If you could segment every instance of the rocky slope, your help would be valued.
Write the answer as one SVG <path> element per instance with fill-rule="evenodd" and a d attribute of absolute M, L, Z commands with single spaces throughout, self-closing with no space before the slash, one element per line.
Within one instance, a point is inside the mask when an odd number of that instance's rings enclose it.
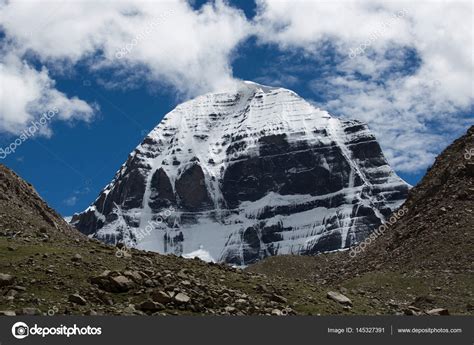
<path fill-rule="evenodd" d="M 376 140 L 365 124 L 355 121 L 341 121 L 314 107 L 289 90 L 244 82 L 236 92 L 208 94 L 182 104 L 168 114 L 134 151 L 112 181 L 86 211 L 73 217 L 72 223 L 82 232 L 108 243 L 124 243 L 128 246 L 164 253 L 193 256 L 240 265 L 251 263 L 268 256 L 286 254 L 311 254 L 345 248 L 366 238 L 406 197 L 409 187 L 390 168 Z"/>
<path fill-rule="evenodd" d="M 474 269 L 472 260 L 474 245 L 474 158 L 471 154 L 474 150 L 474 127 L 471 127 L 466 134 L 457 140 L 441 153 L 420 183 L 410 191 L 408 198 L 402 208 L 406 210 L 399 218 L 376 238 L 345 252 L 326 254 L 310 257 L 282 256 L 267 259 L 249 268 L 250 272 L 258 272 L 277 277 L 297 278 L 320 284 L 338 284 L 346 289 L 356 287 L 355 294 L 362 286 L 364 291 L 373 289 L 372 294 L 381 299 L 386 299 L 391 295 L 398 294 L 397 301 L 392 302 L 394 310 L 412 304 L 411 312 L 419 312 L 419 308 L 429 305 L 447 306 L 459 313 L 472 313 L 474 304 Z M 419 305 L 414 307 L 415 299 Z"/>
<path fill-rule="evenodd" d="M 378 310 L 362 298 L 355 299 L 352 310 L 326 297 L 327 289 L 296 281 L 270 278 L 222 265 L 177 257 L 107 245 L 83 235 L 67 224 L 41 200 L 32 187 L 7 168 L 0 164 L 0 315 L 61 315 L 65 314 L 84 315 L 167 315 L 186 314 L 229 315 L 270 315 L 364 313 L 374 313 Z"/>

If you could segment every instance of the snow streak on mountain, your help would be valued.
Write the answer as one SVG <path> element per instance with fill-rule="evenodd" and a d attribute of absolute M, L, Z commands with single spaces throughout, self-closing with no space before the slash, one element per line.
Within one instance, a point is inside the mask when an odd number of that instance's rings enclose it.
<path fill-rule="evenodd" d="M 244 81 L 236 92 L 207 94 L 177 106 L 139 145 L 92 205 L 82 213 L 74 215 L 72 223 L 82 232 L 110 243 L 120 242 L 142 249 L 240 265 L 252 263 L 267 256 L 283 254 L 309 254 L 346 248 L 366 238 L 396 208 L 405 200 L 409 186 L 393 172 L 383 155 L 378 143 L 365 124 L 357 121 L 342 121 L 313 106 L 289 90 L 264 86 Z"/>

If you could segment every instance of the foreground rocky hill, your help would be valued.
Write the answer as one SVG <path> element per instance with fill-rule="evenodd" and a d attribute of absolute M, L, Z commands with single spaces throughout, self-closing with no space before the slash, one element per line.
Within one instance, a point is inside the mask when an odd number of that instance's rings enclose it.
<path fill-rule="evenodd" d="M 325 285 L 338 285 L 345 291 L 351 290 L 353 294 L 372 295 L 375 299 L 391 300 L 386 307 L 395 311 L 404 310 L 408 313 L 420 313 L 423 307 L 444 306 L 457 313 L 472 313 L 474 302 L 474 274 L 472 257 L 474 253 L 474 155 L 474 127 L 471 127 L 466 134 L 454 142 L 440 155 L 419 184 L 411 190 L 405 204 L 389 218 L 387 226 L 376 231 L 377 236 L 369 239 L 347 251 L 320 255 L 313 257 L 282 256 L 267 259 L 250 267 L 248 271 L 263 273 L 270 276 L 298 279 L 303 279 L 309 282 Z M 412 309 L 407 309 L 413 302 Z"/>
<path fill-rule="evenodd" d="M 119 315 L 159 314 L 170 315 L 182 314 L 235 315 L 261 314 L 268 315 L 363 313 L 377 313 L 378 309 L 363 297 L 353 299 L 352 306 L 327 298 L 328 288 L 289 279 L 277 279 L 195 259 L 189 259 L 111 246 L 88 238 L 70 226 L 41 200 L 32 187 L 7 168 L 0 164 L 0 315 L 27 315 L 34 314 L 57 315 L 65 314 L 84 315 L 106 314 Z"/>

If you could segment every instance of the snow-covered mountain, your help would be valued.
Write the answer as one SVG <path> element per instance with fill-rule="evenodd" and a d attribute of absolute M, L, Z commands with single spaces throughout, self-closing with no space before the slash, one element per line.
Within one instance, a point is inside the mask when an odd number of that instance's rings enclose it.
<path fill-rule="evenodd" d="M 365 124 L 357 121 L 342 121 L 315 107 L 290 90 L 244 82 L 237 91 L 203 95 L 180 105 L 170 112 L 133 152 L 110 184 L 105 187 L 95 202 L 83 212 L 74 216 L 72 222 L 82 232 L 107 242 L 120 242 L 142 249 L 235 264 L 249 264 L 269 255 L 288 254 L 309 254 L 346 248 L 366 238 L 396 208 L 405 200 L 409 186 L 393 172 L 383 155 L 378 143 Z"/>

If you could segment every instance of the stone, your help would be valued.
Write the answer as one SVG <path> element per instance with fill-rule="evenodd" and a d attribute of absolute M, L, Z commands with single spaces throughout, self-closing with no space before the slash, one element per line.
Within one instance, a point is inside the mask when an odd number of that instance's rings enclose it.
<path fill-rule="evenodd" d="M 414 316 L 419 315 L 421 314 L 421 310 L 419 308 L 412 306 L 407 306 L 409 307 L 403 310 L 404 315 L 410 315 Z"/>
<path fill-rule="evenodd" d="M 133 288 L 134 284 L 133 281 L 122 275 L 116 276 L 114 277 L 110 276 L 111 271 L 106 271 L 99 276 L 91 278 L 91 283 L 98 285 L 99 288 L 105 291 L 110 292 L 118 293 L 122 292 L 126 292 Z"/>
<path fill-rule="evenodd" d="M 41 312 L 38 308 L 30 307 L 24 307 L 26 308 L 22 308 L 20 312 L 21 315 L 40 315 L 41 313 Z"/>
<path fill-rule="evenodd" d="M 174 298 L 178 303 L 186 303 L 190 302 L 191 298 L 187 295 L 183 293 L 179 292 Z"/>
<path fill-rule="evenodd" d="M 13 284 L 15 280 L 13 276 L 12 275 L 0 273 L 0 287 L 11 285 Z"/>
<path fill-rule="evenodd" d="M 273 309 L 271 312 L 271 315 L 277 316 L 281 316 L 283 315 L 281 311 L 282 310 L 277 309 Z"/>
<path fill-rule="evenodd" d="M 126 314 L 132 314 L 136 313 L 135 305 L 131 304 L 129 305 L 123 309 L 123 312 Z"/>
<path fill-rule="evenodd" d="M 110 279 L 113 289 L 111 290 L 118 292 L 125 292 L 130 290 L 133 286 L 134 285 L 132 281 L 126 277 L 119 275 L 121 276 L 111 277 Z"/>
<path fill-rule="evenodd" d="M 71 261 L 75 262 L 79 262 L 82 261 L 82 256 L 79 254 L 75 254 L 71 259 Z"/>
<path fill-rule="evenodd" d="M 188 280 L 184 280 L 180 283 L 184 286 L 191 286 L 191 282 Z"/>
<path fill-rule="evenodd" d="M 7 316 L 16 316 L 16 315 L 15 311 L 9 310 L 2 310 L 4 311 L 0 311 L 0 315 Z"/>
<path fill-rule="evenodd" d="M 15 297 L 18 293 L 19 292 L 13 289 L 11 289 L 7 292 L 6 296 L 9 297 Z"/>
<path fill-rule="evenodd" d="M 143 280 L 143 279 L 139 272 L 137 271 L 126 271 L 122 274 L 128 278 L 132 279 L 134 282 L 139 283 Z"/>
<path fill-rule="evenodd" d="M 235 302 L 236 305 L 245 305 L 249 302 L 247 300 L 243 299 L 237 299 Z"/>
<path fill-rule="evenodd" d="M 272 295 L 272 300 L 278 303 L 285 303 L 285 305 L 288 301 L 285 297 L 275 294 Z"/>
<path fill-rule="evenodd" d="M 171 302 L 172 300 L 171 296 L 169 296 L 166 292 L 162 291 L 156 291 L 151 294 L 151 296 L 152 300 L 159 303 L 166 304 Z"/>
<path fill-rule="evenodd" d="M 77 304 L 82 305 L 86 305 L 87 302 L 86 301 L 83 297 L 78 294 L 71 294 L 68 299 L 69 301 L 74 303 Z"/>
<path fill-rule="evenodd" d="M 234 313 L 238 310 L 234 307 L 230 306 L 227 306 L 223 309 L 228 313 Z"/>
<path fill-rule="evenodd" d="M 343 305 L 347 305 L 352 306 L 352 301 L 347 297 L 339 292 L 329 291 L 327 294 L 327 298 L 337 302 Z"/>
<path fill-rule="evenodd" d="M 165 308 L 161 303 L 155 302 L 151 300 L 148 300 L 143 302 L 137 307 L 141 310 L 147 312 L 154 312 L 159 311 L 165 309 Z"/>
<path fill-rule="evenodd" d="M 426 313 L 429 315 L 450 315 L 448 310 L 443 308 L 436 308 L 434 309 L 428 310 Z"/>

